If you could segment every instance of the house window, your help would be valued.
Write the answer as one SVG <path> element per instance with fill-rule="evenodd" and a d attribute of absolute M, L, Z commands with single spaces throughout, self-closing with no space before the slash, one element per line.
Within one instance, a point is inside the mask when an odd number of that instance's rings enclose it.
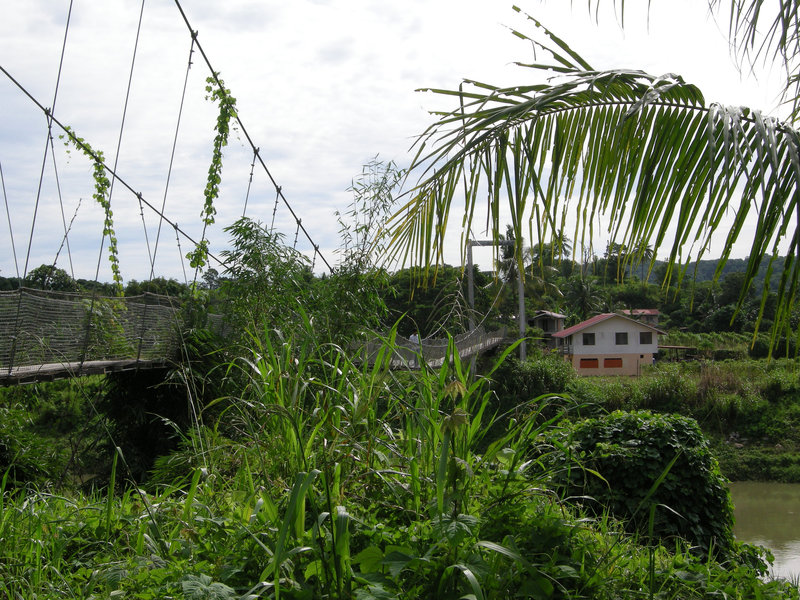
<path fill-rule="evenodd" d="M 627 345 L 628 343 L 628 333 L 626 332 L 616 332 L 615 337 L 615 341 L 616 345 Z"/>
<path fill-rule="evenodd" d="M 652 332 L 648 331 L 642 331 L 639 335 L 639 343 L 642 345 L 648 345 L 652 344 Z"/>
<path fill-rule="evenodd" d="M 581 358 L 579 364 L 580 368 L 585 369 L 595 369 L 599 368 L 599 360 L 596 358 Z"/>
<path fill-rule="evenodd" d="M 595 333 L 583 333 L 582 336 L 583 345 L 585 346 L 590 345 L 595 345 Z"/>
<path fill-rule="evenodd" d="M 623 364 L 622 362 L 622 358 L 604 358 L 603 368 L 622 368 Z"/>

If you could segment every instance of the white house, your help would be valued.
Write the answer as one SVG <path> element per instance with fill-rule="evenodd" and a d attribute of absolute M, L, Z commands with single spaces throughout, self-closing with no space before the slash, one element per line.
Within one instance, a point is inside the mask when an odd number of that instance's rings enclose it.
<path fill-rule="evenodd" d="M 666 333 L 648 324 L 615 313 L 603 313 L 552 335 L 557 340 L 558 348 L 567 360 L 571 362 L 579 375 L 638 375 L 642 365 L 652 364 L 654 355 L 658 352 L 658 335 Z"/>

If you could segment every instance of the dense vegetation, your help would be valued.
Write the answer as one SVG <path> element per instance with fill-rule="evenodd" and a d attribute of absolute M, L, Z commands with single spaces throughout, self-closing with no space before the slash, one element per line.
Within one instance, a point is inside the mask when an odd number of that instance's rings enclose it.
<path fill-rule="evenodd" d="M 355 185 L 354 226 L 342 221 L 343 247 L 339 271 L 317 278 L 303 257 L 258 223 L 243 219 L 227 228 L 232 240 L 224 274 L 207 270 L 202 282 L 184 286 L 168 281 L 129 284 L 126 294 L 160 290 L 183 296 L 196 315 L 213 306 L 228 315 L 228 339 L 215 340 L 193 319 L 177 367 L 149 383 L 141 374 L 6 391 L 0 433 L 0 591 L 8 598 L 483 598 L 799 598 L 796 585 L 765 579 L 764 552 L 734 542 L 726 480 L 733 465 L 713 455 L 769 445 L 797 456 L 798 382 L 795 360 L 758 361 L 748 357 L 793 348 L 781 335 L 798 329 L 791 285 L 757 299 L 749 294 L 754 264 L 769 254 L 767 241 L 793 217 L 782 201 L 797 174 L 790 166 L 778 177 L 775 170 L 793 154 L 780 145 L 769 168 L 754 158 L 760 135 L 726 136 L 725 152 L 715 147 L 716 130 L 674 125 L 687 112 L 710 128 L 730 117 L 750 128 L 749 113 L 719 108 L 711 119 L 696 88 L 634 72 L 597 73 L 555 36 L 557 72 L 573 80 L 530 99 L 527 91 L 501 90 L 508 128 L 542 127 L 536 137 L 515 129 L 482 146 L 484 124 L 499 131 L 491 97 L 472 96 L 454 117 L 441 112 L 443 127 L 463 129 L 434 142 L 431 157 L 458 155 L 422 184 L 394 226 L 395 252 L 407 251 L 412 260 L 437 256 L 438 228 L 467 161 L 471 184 L 496 171 L 489 195 L 493 215 L 499 214 L 498 199 L 508 195 L 514 217 L 509 235 L 520 241 L 528 189 L 504 193 L 510 181 L 529 181 L 545 127 L 562 140 L 544 153 L 560 165 L 542 188 L 548 220 L 551 201 L 586 168 L 601 204 L 636 208 L 647 222 L 635 218 L 623 244 L 609 243 L 604 256 L 570 260 L 570 241 L 561 236 L 526 250 L 520 242 L 496 264 L 499 277 L 475 276 L 480 292 L 470 315 L 460 268 L 385 273 L 368 260 L 387 241 L 372 235 L 385 216 L 396 174 L 373 164 L 376 185 Z M 471 371 L 452 350 L 440 368 L 408 372 L 389 368 L 396 333 L 455 333 L 471 318 L 494 324 L 509 323 L 514 310 L 510 282 L 525 268 L 528 312 L 540 308 L 562 312 L 572 324 L 594 313 L 622 308 L 658 308 L 673 336 L 748 331 L 747 341 L 732 337 L 695 337 L 699 361 L 692 366 L 660 364 L 637 381 L 580 380 L 556 357 L 537 353 L 521 364 L 511 359 L 512 345 Z M 747 273 L 705 283 L 669 278 L 665 289 L 648 284 L 649 248 L 637 243 L 669 225 L 676 197 L 696 216 L 709 191 L 705 180 L 727 165 L 727 155 L 742 156 L 753 184 L 744 186 L 745 203 L 766 196 Z M 686 128 L 712 144 L 710 150 L 681 154 L 683 168 L 675 168 L 673 153 L 660 150 L 658 133 L 642 136 L 635 122 L 653 98 L 668 108 L 649 111 L 640 127 L 663 124 L 674 140 Z M 102 287 L 43 265 L 24 279 L 24 285 L 68 291 Z M 567 133 L 582 130 L 601 137 L 634 132 L 641 143 L 606 144 L 598 159 Z M 657 181 L 636 187 L 636 203 L 616 202 L 640 167 Z M 723 176 L 710 193 L 724 206 L 743 171 Z M 360 354 L 362 337 L 379 332 L 386 339 L 374 363 Z M 764 120 L 765 135 L 784 145 L 785 131 Z M 775 338 L 758 338 L 758 324 L 778 324 Z M 680 220 L 677 237 L 694 234 L 695 219 Z M 625 102 L 633 104 L 621 127 L 616 112 Z M 598 126 L 576 127 L 584 111 Z M 790 283 L 798 280 L 796 263 L 787 262 Z M 780 475 L 793 480 L 794 464 Z M 766 466 L 757 475 L 775 476 Z"/>
<path fill-rule="evenodd" d="M 347 315 L 391 315 L 380 308 L 388 275 L 355 266 L 343 275 L 314 280 L 302 259 L 254 223 L 242 220 L 232 228 L 231 271 L 216 278 L 216 285 L 185 292 L 195 310 L 211 301 L 230 310 L 235 335 L 223 342 L 196 328 L 186 332 L 182 365 L 168 373 L 124 375 L 4 390 L 0 436 L 2 479 L 0 589 L 6 597 L 136 598 L 463 598 L 612 598 L 647 595 L 669 598 L 746 597 L 797 597 L 797 589 L 783 582 L 759 580 L 765 566 L 759 550 L 733 542 L 728 491 L 706 440 L 691 420 L 640 413 L 607 413 L 615 409 L 688 412 L 705 425 L 718 426 L 722 438 L 764 435 L 763 404 L 785 405 L 789 416 L 798 385 L 792 361 L 750 362 L 766 379 L 751 376 L 752 395 L 739 401 L 741 389 L 716 388 L 708 375 L 698 387 L 674 365 L 664 365 L 637 381 L 596 382 L 577 379 L 568 364 L 539 351 L 523 364 L 512 358 L 514 347 L 481 361 L 475 374 L 455 355 L 440 368 L 406 372 L 389 369 L 393 337 L 402 323 L 424 322 L 431 332 L 456 328 L 459 309 L 443 312 L 422 289 L 419 315 L 386 330 L 385 352 L 372 364 L 358 354 L 363 325 Z M 450 290 L 449 306 L 459 306 L 455 272 L 444 270 L 434 284 Z M 624 435 L 587 446 L 586 432 L 612 429 Z M 665 432 L 641 445 L 645 421 Z M 617 473 L 639 460 L 636 480 Z M 689 499 L 670 492 L 690 485 L 697 492 Z M 356 294 L 351 314 L 338 303 Z M 690 516 L 691 531 L 675 525 Z M 634 423 L 625 430 L 614 419 Z"/>
<path fill-rule="evenodd" d="M 373 365 L 355 361 L 341 348 L 317 343 L 311 323 L 291 332 L 252 331 L 250 351 L 232 359 L 225 370 L 238 393 L 198 407 L 190 426 L 173 430 L 177 448 L 158 459 L 148 477 L 134 486 L 127 453 L 106 445 L 112 467 L 103 481 L 91 481 L 85 494 L 45 478 L 27 485 L 12 463 L 3 479 L 2 590 L 9 597 L 108 597 L 124 594 L 141 598 L 333 597 L 382 598 L 464 597 L 606 598 L 655 593 L 662 597 L 703 598 L 723 593 L 736 597 L 790 597 L 797 592 L 779 582 L 761 583 L 750 565 L 759 564 L 754 549 L 731 547 L 715 561 L 694 555 L 690 546 L 673 537 L 662 546 L 652 534 L 625 533 L 627 518 L 594 508 L 584 515 L 577 504 L 562 501 L 557 491 L 566 456 L 552 442 L 571 433 L 557 424 L 576 412 L 578 407 L 537 396 L 516 405 L 513 418 L 497 419 L 489 378 L 472 378 L 457 357 L 437 371 L 393 372 L 386 361 Z M 29 414 L 57 416 L 71 408 L 54 400 L 38 405 L 39 394 L 30 394 Z M 699 471 L 686 463 L 672 474 L 694 482 Z M 638 487 L 659 488 L 657 468 Z M 710 513 L 729 529 L 729 514 L 724 509 Z M 64 423 L 62 431 L 70 438 L 83 427 Z M 678 435 L 699 435 L 675 420 Z M 670 535 L 655 520 L 655 535 Z M 723 481 L 710 472 L 712 485 Z M 590 464 L 577 460 L 575 470 Z M 88 381 L 86 392 L 99 385 Z M 75 383 L 61 385 L 75 392 Z"/>

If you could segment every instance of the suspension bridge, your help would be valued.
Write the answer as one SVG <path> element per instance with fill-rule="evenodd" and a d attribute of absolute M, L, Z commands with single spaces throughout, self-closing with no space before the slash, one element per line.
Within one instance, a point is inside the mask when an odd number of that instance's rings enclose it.
<path fill-rule="evenodd" d="M 174 95 L 136 105 L 135 100 L 151 82 L 141 83 L 138 67 L 149 31 L 144 0 L 126 44 L 130 61 L 124 75 L 108 73 L 109 79 L 122 82 L 118 125 L 110 142 L 96 143 L 92 121 L 108 121 L 106 113 L 79 120 L 77 113 L 89 99 L 81 88 L 70 97 L 61 91 L 70 84 L 64 66 L 69 61 L 74 23 L 90 20 L 73 6 L 73 0 L 63 0 L 64 23 L 59 55 L 53 55 L 52 95 L 33 90 L 27 83 L 29 73 L 11 71 L 0 56 L 0 97 L 5 107 L 0 122 L 0 140 L 14 138 L 18 122 L 33 123 L 35 113 L 42 143 L 35 155 L 25 155 L 20 148 L 0 146 L 0 182 L 9 236 L 0 238 L 1 267 L 15 273 L 16 290 L 0 292 L 0 386 L 130 369 L 162 367 L 175 359 L 180 344 L 181 308 L 176 299 L 154 295 L 101 297 L 96 293 L 75 294 L 25 288 L 29 274 L 37 264 L 63 269 L 75 280 L 77 271 L 93 270 L 88 282 L 113 281 L 119 291 L 132 263 L 147 281 L 167 273 L 180 273 L 186 285 L 196 284 L 206 268 L 226 268 L 216 249 L 226 244 L 217 221 L 229 223 L 247 215 L 281 236 L 306 258 L 311 269 L 334 270 L 290 199 L 267 166 L 268 155 L 258 147 L 240 114 L 231 91 L 227 89 L 179 0 L 174 0 L 174 21 L 183 25 L 184 61 L 169 77 Z M 447 342 L 434 340 L 423 344 L 399 343 L 391 362 L 393 369 L 443 362 Z M 184 145 L 196 143 L 195 130 L 214 131 L 214 140 L 206 140 L 208 176 L 201 182 L 184 163 L 191 152 Z M 465 357 L 501 343 L 500 332 L 475 331 L 456 341 L 459 352 Z M 154 169 L 148 172 L 126 160 L 133 153 L 143 154 Z M 228 144 L 232 131 L 239 143 Z M 210 103 L 219 114 L 208 115 Z M 101 153 L 99 145 L 114 151 Z M 367 353 L 379 351 L 369 345 Z"/>
<path fill-rule="evenodd" d="M 15 385 L 122 371 L 170 367 L 179 357 L 183 322 L 181 307 L 174 298 L 153 294 L 128 297 L 105 297 L 22 288 L 14 291 L 0 292 L 0 385 Z M 371 363 L 382 362 L 392 369 L 438 368 L 448 359 L 451 348 L 465 359 L 494 347 L 506 340 L 505 329 L 487 332 L 480 327 L 450 339 L 414 340 L 398 336 L 391 344 L 378 340 L 366 344 L 359 350 L 363 359 Z M 221 334 L 224 329 L 224 317 L 210 314 L 206 326 Z"/>

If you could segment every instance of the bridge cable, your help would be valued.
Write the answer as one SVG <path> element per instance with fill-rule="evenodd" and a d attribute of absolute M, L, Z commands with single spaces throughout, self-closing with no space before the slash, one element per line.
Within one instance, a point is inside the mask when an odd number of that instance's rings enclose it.
<path fill-rule="evenodd" d="M 129 75 L 115 154 L 113 173 L 117 170 L 128 107 L 141 29 L 145 0 L 142 0 L 133 50 Z M 82 368 L 88 349 L 95 304 L 98 296 L 98 286 L 95 285 L 89 306 L 87 318 L 83 350 L 79 367 Z M 98 283 L 107 230 L 104 226 L 100 246 L 95 276 L 95 284 Z M 116 175 L 111 180 L 105 212 L 110 213 Z M 116 283 L 121 286 L 121 282 Z"/>
<path fill-rule="evenodd" d="M 176 123 L 175 130 L 161 208 L 160 214 L 164 214 L 168 195 L 177 144 L 185 101 L 195 42 L 192 38 L 190 45 L 189 53 Z M 147 235 L 147 229 L 142 208 L 142 222 L 148 246 L 148 251 L 150 258 L 150 266 L 149 281 L 154 280 L 155 263 L 158 250 L 163 222 L 163 218 L 159 219 L 156 236 L 152 253 L 150 253 L 149 239 Z M 144 303 L 141 324 L 138 340 L 137 359 L 137 365 L 140 360 L 144 340 L 146 316 L 148 304 Z M 186 277 L 185 265 L 180 247 L 180 240 L 176 229 L 176 236 L 181 264 L 185 281 Z M 140 210 L 142 206 L 141 195 L 140 196 Z"/>
<path fill-rule="evenodd" d="M 31 225 L 30 233 L 22 277 L 18 273 L 19 287 L 22 288 L 23 279 L 27 276 L 33 240 L 34 231 L 37 218 L 47 157 L 48 146 L 52 133 L 52 125 L 54 118 L 52 114 L 55 110 L 58 94 L 71 18 L 73 0 L 70 0 L 59 64 L 51 109 L 44 111 L 47 119 L 47 136 L 44 149 L 42 163 Z M 22 294 L 20 293 L 17 305 L 13 338 L 9 359 L 8 373 L 11 374 L 13 368 L 21 322 Z"/>
<path fill-rule="evenodd" d="M 45 113 L 46 115 L 48 131 L 43 155 L 42 164 L 32 219 L 31 228 L 25 263 L 23 270 L 23 278 L 27 275 L 35 227 L 41 195 L 48 150 L 51 137 L 51 132 L 53 119 L 52 115 L 55 111 L 63 65 L 66 45 L 69 29 L 73 4 L 73 0 L 70 0 L 70 3 L 65 28 L 65 32 L 61 52 L 51 109 Z"/>
<path fill-rule="evenodd" d="M 64 230 L 64 235 L 55 256 L 51 270 L 51 274 L 55 269 L 62 249 L 66 246 L 70 270 L 70 274 L 73 280 L 75 279 L 74 267 L 72 259 L 68 235 L 77 213 L 77 209 L 80 205 L 80 199 L 78 205 L 68 228 L 65 215 L 63 200 L 55 153 L 53 138 L 51 130 L 48 130 L 49 136 L 49 146 L 51 154 L 53 166 L 55 182 L 59 201 L 62 223 Z"/>
<path fill-rule="evenodd" d="M 124 187 L 132 194 L 141 200 L 149 209 L 160 217 L 164 222 L 177 229 L 186 241 L 196 246 L 198 242 L 158 209 L 138 192 L 120 175 L 105 162 L 90 148 L 71 130 L 52 114 L 50 110 L 42 105 L 17 79 L 13 77 L 7 69 L 0 65 L 0 72 L 6 76 L 17 88 L 47 116 L 52 118 L 52 122 L 64 131 L 64 135 L 70 138 L 74 145 L 94 161 L 99 164 Z M 224 268 L 227 263 L 209 251 L 208 256 Z"/>
<path fill-rule="evenodd" d="M 273 209 L 272 218 L 270 229 L 270 235 L 274 230 L 274 226 L 276 214 L 277 209 L 281 191 L 281 187 L 279 185 L 276 190 L 276 194 L 275 201 Z"/>
<path fill-rule="evenodd" d="M 110 172 L 115 173 L 118 167 L 118 163 L 119 159 L 130 94 L 140 35 L 143 13 L 146 0 L 142 0 L 133 51 L 130 70 L 123 109 L 115 155 L 113 170 Z M 95 281 L 99 280 L 99 272 L 102 259 L 102 253 L 106 235 L 105 227 L 100 246 L 100 254 L 96 271 Z M 110 210 L 116 175 L 112 175 L 111 181 L 108 193 L 108 210 Z"/>
<path fill-rule="evenodd" d="M 252 183 L 254 174 L 254 169 L 257 156 L 259 152 L 259 148 L 255 148 L 254 153 L 253 160 L 251 164 L 251 167 L 245 200 L 242 217 L 245 217 L 249 198 Z"/>
<path fill-rule="evenodd" d="M 256 153 L 256 156 L 261 166 L 275 188 L 278 195 L 282 200 L 299 226 L 299 230 L 302 230 L 306 238 L 313 246 L 314 242 L 307 230 L 302 226 L 301 221 L 284 195 L 260 154 Z M 198 40 L 197 46 L 217 85 L 222 89 L 224 88 L 217 72 L 213 68 L 209 59 L 199 41 Z M 251 137 L 247 131 L 242 121 L 238 112 L 235 112 L 234 117 L 242 133 L 253 150 L 257 149 Z M 184 21 L 192 36 L 197 37 L 197 31 L 193 30 L 189 21 L 181 5 L 180 0 L 174 0 L 177 7 Z M 320 257 L 332 274 L 334 272 L 333 268 L 320 252 Z"/>
<path fill-rule="evenodd" d="M 154 275 L 154 267 L 163 221 L 164 223 L 163 215 L 165 211 L 166 202 L 171 178 L 180 127 L 184 106 L 188 82 L 189 74 L 192 64 L 192 58 L 195 43 L 192 38 L 190 46 L 189 54 L 177 119 L 170 159 L 160 213 L 162 217 L 159 221 L 158 226 L 153 254 L 151 259 L 150 280 Z M 177 236 L 177 226 L 176 224 L 176 238 Z"/>
<path fill-rule="evenodd" d="M 176 239 L 179 256 L 181 261 L 181 265 L 184 277 L 184 282 L 187 287 L 189 285 L 188 280 L 183 252 L 182 252 L 180 243 L 179 230 L 177 223 L 173 225 L 174 227 L 176 235 Z"/>
<path fill-rule="evenodd" d="M 9 228 L 10 238 L 17 278 L 20 279 L 19 267 L 13 235 L 13 229 L 10 215 L 10 211 L 2 168 L 2 164 L 0 161 L 0 184 L 2 188 L 7 217 Z"/>

